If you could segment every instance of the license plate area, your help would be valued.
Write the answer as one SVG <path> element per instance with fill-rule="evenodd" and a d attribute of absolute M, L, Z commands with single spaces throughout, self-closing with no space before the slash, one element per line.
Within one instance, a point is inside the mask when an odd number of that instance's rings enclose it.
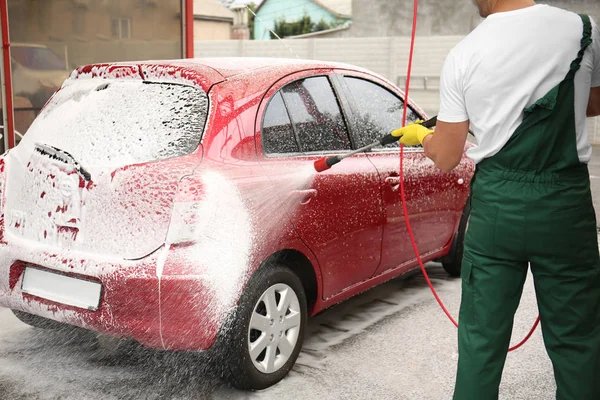
<path fill-rule="evenodd" d="M 22 292 L 36 297 L 67 305 L 88 310 L 98 310 L 100 303 L 102 288 L 102 284 L 98 282 L 83 279 L 52 272 L 30 266 L 26 266 L 23 274 L 22 287 Z"/>

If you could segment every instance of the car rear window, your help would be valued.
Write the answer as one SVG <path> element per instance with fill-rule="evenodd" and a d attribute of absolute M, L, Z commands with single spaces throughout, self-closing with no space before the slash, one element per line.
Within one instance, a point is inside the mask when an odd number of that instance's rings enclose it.
<path fill-rule="evenodd" d="M 264 149 L 267 154 L 284 153 L 292 153 L 299 152 L 299 147 L 292 128 L 291 122 L 280 92 L 277 92 L 273 97 L 270 102 L 264 117 L 262 133 Z"/>
<path fill-rule="evenodd" d="M 350 141 L 347 128 L 339 105 L 328 78 L 324 76 L 319 76 L 298 80 L 288 84 L 273 96 L 268 105 L 264 115 L 261 136 L 265 154 L 281 154 L 301 152 L 321 152 L 347 150 L 351 149 Z"/>
<path fill-rule="evenodd" d="M 120 166 L 164 159 L 185 155 L 194 151 L 199 145 L 207 114 L 208 102 L 206 93 L 200 88 L 180 84 L 148 82 L 134 79 L 124 80 L 110 80 L 95 78 L 70 81 L 55 94 L 24 136 L 23 144 L 43 143 L 68 152 L 83 166 Z"/>
<path fill-rule="evenodd" d="M 293 125 L 301 145 L 302 151 L 307 152 L 316 152 L 342 150 L 347 150 L 351 148 L 349 137 L 339 105 L 327 77 L 313 77 L 293 82 L 284 87 L 281 91 Z"/>

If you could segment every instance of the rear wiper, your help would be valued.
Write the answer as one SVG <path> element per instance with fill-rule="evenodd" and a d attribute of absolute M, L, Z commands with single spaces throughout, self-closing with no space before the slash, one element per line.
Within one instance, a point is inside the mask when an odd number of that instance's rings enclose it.
<path fill-rule="evenodd" d="M 35 143 L 35 151 L 41 154 L 64 163 L 67 164 L 73 165 L 77 171 L 84 179 L 84 180 L 89 182 L 91 179 L 91 174 L 84 169 L 75 159 L 71 154 L 65 151 L 55 147 L 39 143 Z"/>

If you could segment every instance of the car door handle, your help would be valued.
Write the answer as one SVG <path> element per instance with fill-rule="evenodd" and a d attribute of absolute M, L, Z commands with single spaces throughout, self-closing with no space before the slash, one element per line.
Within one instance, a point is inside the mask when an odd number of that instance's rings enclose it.
<path fill-rule="evenodd" d="M 293 197 L 301 199 L 300 200 L 300 204 L 304 205 L 309 203 L 310 202 L 312 198 L 316 197 L 317 193 L 318 193 L 316 189 L 310 189 L 306 190 L 295 190 L 290 192 L 289 195 Z"/>
<path fill-rule="evenodd" d="M 385 179 L 385 183 L 390 186 L 396 186 L 400 184 L 400 177 L 388 177 Z"/>

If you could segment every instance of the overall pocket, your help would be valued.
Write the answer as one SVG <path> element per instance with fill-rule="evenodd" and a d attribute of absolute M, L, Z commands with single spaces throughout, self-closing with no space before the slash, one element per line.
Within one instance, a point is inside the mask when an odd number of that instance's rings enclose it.
<path fill-rule="evenodd" d="M 490 256 L 494 255 L 495 251 L 496 231 L 496 223 L 498 212 L 498 207 L 484 202 L 475 197 L 471 198 L 471 212 L 465 239 L 465 250 L 483 254 Z"/>
<path fill-rule="evenodd" d="M 473 262 L 467 257 L 463 258 L 461 273 L 462 286 L 461 291 L 461 303 L 460 308 L 459 323 L 462 323 L 470 325 L 476 323 L 474 309 L 474 293 L 472 279 L 472 272 Z"/>

